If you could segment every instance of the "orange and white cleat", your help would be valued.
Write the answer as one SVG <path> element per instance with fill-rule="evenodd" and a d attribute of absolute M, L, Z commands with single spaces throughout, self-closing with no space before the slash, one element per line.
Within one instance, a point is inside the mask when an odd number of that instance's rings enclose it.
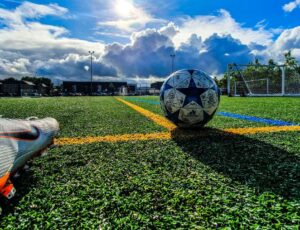
<path fill-rule="evenodd" d="M 13 197 L 16 191 L 9 178 L 14 175 L 17 171 L 25 165 L 27 161 L 41 154 L 45 149 L 53 144 L 53 140 L 59 130 L 59 124 L 55 119 L 51 118 L 40 119 L 34 118 L 28 118 L 27 120 L 7 119 L 0 118 L 0 194 L 9 199 Z"/>

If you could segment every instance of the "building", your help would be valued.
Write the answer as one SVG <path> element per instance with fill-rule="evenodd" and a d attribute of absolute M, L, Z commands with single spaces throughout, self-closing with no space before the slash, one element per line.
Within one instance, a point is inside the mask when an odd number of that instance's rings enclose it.
<path fill-rule="evenodd" d="M 10 78 L 0 81 L 0 96 L 32 96 L 38 93 L 38 91 L 34 83 L 27 81 L 23 81 L 17 80 L 13 78 Z"/>
<path fill-rule="evenodd" d="M 38 92 L 38 94 L 43 95 L 41 96 L 46 96 L 50 95 L 51 87 L 47 86 L 46 84 L 42 83 L 43 84 L 39 84 L 36 88 Z"/>
<path fill-rule="evenodd" d="M 128 95 L 136 95 L 137 93 L 137 85 L 135 84 L 128 84 L 127 87 L 128 91 Z"/>
<path fill-rule="evenodd" d="M 153 89 L 160 90 L 160 89 L 164 82 L 163 81 L 160 81 L 152 83 L 150 87 Z"/>
<path fill-rule="evenodd" d="M 128 85 L 127 82 L 92 82 L 92 92 L 91 89 L 91 82 L 73 81 L 63 81 L 63 90 L 64 94 L 71 95 L 122 95 L 126 95 L 131 93 L 134 91 L 135 93 L 135 87 L 131 86 L 133 85 Z"/>
<path fill-rule="evenodd" d="M 21 81 L 21 96 L 37 96 L 35 95 L 39 94 L 35 84 L 29 81 Z"/>
<path fill-rule="evenodd" d="M 147 86 L 141 86 L 137 88 L 137 94 L 140 95 L 151 95 L 150 92 L 151 88 Z"/>

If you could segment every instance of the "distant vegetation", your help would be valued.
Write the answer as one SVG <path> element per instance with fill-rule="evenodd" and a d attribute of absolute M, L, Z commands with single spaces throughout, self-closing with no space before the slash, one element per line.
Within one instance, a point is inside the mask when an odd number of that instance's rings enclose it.
<path fill-rule="evenodd" d="M 231 73 L 232 79 L 234 81 L 240 81 L 240 74 L 241 74 L 248 80 L 255 80 L 264 78 L 268 78 L 275 82 L 270 82 L 274 84 L 277 82 L 275 81 L 281 81 L 281 70 L 278 63 L 276 63 L 273 59 L 269 59 L 268 63 L 267 65 L 263 65 L 258 59 L 255 59 L 254 62 L 250 62 L 248 67 L 247 67 L 243 69 L 239 69 L 239 71 L 235 71 Z M 286 77 L 290 78 L 295 76 L 295 73 L 300 74 L 300 66 L 298 62 L 295 57 L 292 56 L 291 51 L 288 52 L 284 54 L 285 60 L 283 64 L 286 65 Z M 217 83 L 220 88 L 226 88 L 227 82 L 227 77 L 228 73 L 226 72 L 223 77 L 224 78 L 219 79 L 215 78 L 216 83 Z"/>
<path fill-rule="evenodd" d="M 25 76 L 24 78 L 23 76 L 21 80 L 26 81 L 32 82 L 33 83 L 38 86 L 44 84 L 48 86 L 51 86 L 52 88 L 53 84 L 51 80 L 51 79 L 43 77 L 35 77 Z"/>

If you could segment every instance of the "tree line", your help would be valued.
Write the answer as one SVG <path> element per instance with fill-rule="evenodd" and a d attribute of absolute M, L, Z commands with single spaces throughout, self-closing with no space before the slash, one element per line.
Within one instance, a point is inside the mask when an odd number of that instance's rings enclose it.
<path fill-rule="evenodd" d="M 232 82 L 237 81 L 242 81 L 241 74 L 247 81 L 263 79 L 267 79 L 270 81 L 270 85 L 281 85 L 281 77 L 282 71 L 278 63 L 276 63 L 273 59 L 269 59 L 267 65 L 260 63 L 259 59 L 256 58 L 253 62 L 248 63 L 249 65 L 243 69 L 237 66 L 232 65 L 230 70 L 229 70 Z M 284 61 L 283 65 L 285 66 L 285 76 L 290 79 L 292 78 L 299 77 L 300 73 L 300 66 L 296 58 L 292 56 L 291 51 L 284 54 Z M 227 86 L 227 80 L 228 72 L 226 72 L 221 79 L 215 77 L 214 79 L 219 87 L 224 90 Z"/>

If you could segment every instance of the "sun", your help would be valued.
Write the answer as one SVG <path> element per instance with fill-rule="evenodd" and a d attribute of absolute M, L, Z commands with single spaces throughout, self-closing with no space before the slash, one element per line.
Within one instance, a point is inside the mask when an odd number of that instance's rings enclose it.
<path fill-rule="evenodd" d="M 122 17 L 127 18 L 131 17 L 135 12 L 135 8 L 132 2 L 133 1 L 127 0 L 117 0 L 115 4 L 115 10 L 118 15 Z"/>

